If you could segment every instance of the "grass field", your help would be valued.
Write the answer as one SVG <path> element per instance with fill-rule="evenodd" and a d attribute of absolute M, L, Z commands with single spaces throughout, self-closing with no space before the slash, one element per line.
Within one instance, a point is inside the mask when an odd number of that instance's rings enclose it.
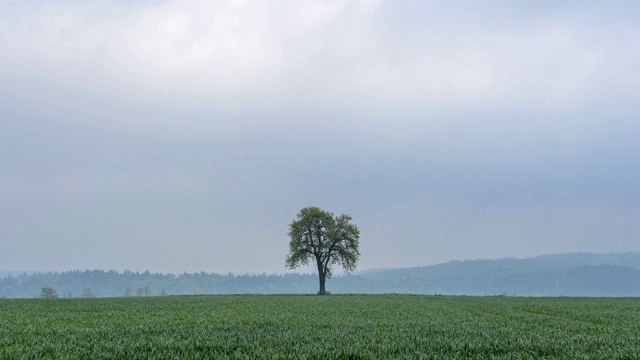
<path fill-rule="evenodd" d="M 0 299 L 0 359 L 37 358 L 85 359 L 90 358 L 125 359 L 170 358 L 180 359 L 269 358 L 325 359 L 346 358 L 357 359 L 394 358 L 567 358 L 640 359 L 640 299 L 471 297 L 380 295 L 280 296 L 240 295 L 236 296 L 200 296 L 82 299 Z"/>

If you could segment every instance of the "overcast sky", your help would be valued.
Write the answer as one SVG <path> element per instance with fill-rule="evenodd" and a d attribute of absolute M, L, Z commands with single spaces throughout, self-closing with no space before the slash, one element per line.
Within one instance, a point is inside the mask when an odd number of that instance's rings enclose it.
<path fill-rule="evenodd" d="M 303 206 L 315 205 L 338 214 L 349 213 L 362 232 L 359 269 L 427 265 L 455 259 L 522 257 L 562 252 L 640 252 L 640 3 L 636 1 L 142 1 L 0 1 L 0 270 L 124 269 L 163 272 L 282 273 L 288 248 L 287 226 Z"/>

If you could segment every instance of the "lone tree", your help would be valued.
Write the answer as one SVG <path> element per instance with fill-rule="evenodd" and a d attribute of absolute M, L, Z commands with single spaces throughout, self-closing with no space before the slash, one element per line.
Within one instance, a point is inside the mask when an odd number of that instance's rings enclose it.
<path fill-rule="evenodd" d="M 359 257 L 359 231 L 356 225 L 351 223 L 351 216 L 343 214 L 339 216 L 335 216 L 331 213 L 314 206 L 303 208 L 297 215 L 297 218 L 289 225 L 290 251 L 286 258 L 286 267 L 293 269 L 301 265 L 308 265 L 310 261 L 315 261 L 318 270 L 319 280 L 319 295 L 326 295 L 325 282 L 332 274 L 332 265 L 340 264 L 346 272 L 354 271 Z"/>
<path fill-rule="evenodd" d="M 56 290 L 50 287 L 42 287 L 40 297 L 43 298 L 51 299 L 52 298 L 57 298 L 59 297 Z"/>

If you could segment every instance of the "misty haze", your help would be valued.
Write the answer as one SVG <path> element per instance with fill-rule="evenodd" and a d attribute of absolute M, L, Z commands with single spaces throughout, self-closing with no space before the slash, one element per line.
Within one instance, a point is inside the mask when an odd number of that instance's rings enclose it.
<path fill-rule="evenodd" d="M 0 201 L 0 270 L 14 273 L 95 269 L 160 273 L 274 274 L 315 271 L 313 267 L 289 270 L 283 266 L 288 244 L 287 226 L 300 209 L 312 205 L 340 214 L 350 214 L 362 233 L 358 270 L 428 266 L 455 260 L 521 258 L 560 253 L 620 253 L 640 251 L 640 145 L 639 141 L 640 47 L 638 5 L 588 3 L 449 4 L 378 2 L 328 2 L 310 3 L 168 2 L 129 4 L 112 1 L 90 6 L 71 1 L 62 4 L 8 3 L 0 5 Z"/>

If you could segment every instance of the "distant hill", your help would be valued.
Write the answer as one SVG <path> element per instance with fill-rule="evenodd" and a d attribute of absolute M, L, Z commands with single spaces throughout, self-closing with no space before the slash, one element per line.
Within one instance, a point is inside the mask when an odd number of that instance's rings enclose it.
<path fill-rule="evenodd" d="M 355 274 L 364 278 L 371 283 L 379 286 L 381 290 L 388 292 L 475 295 L 493 295 L 504 294 L 508 295 L 577 296 L 640 296 L 640 252 L 611 254 L 575 253 L 548 255 L 522 259 L 508 258 L 493 260 L 474 260 L 456 261 L 430 266 L 369 271 Z"/>

